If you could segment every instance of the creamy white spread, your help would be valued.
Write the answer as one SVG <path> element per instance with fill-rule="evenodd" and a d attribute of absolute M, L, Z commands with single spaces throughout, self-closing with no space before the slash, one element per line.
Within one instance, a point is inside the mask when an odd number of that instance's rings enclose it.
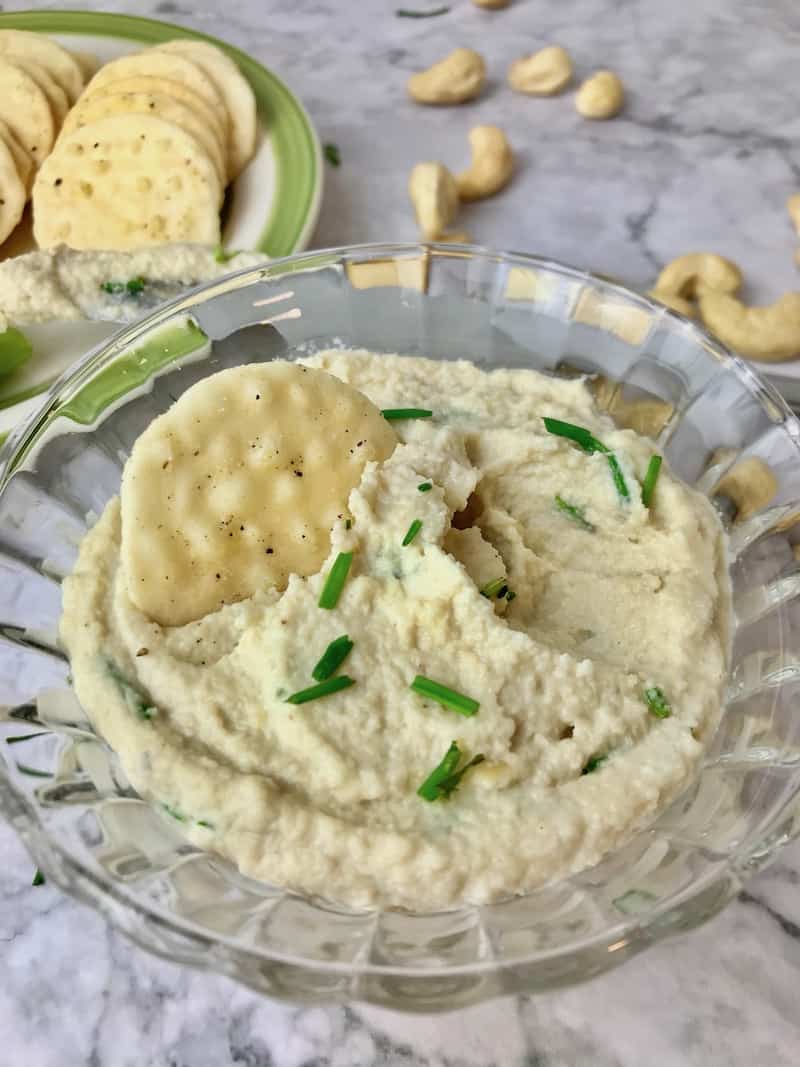
<path fill-rule="evenodd" d="M 722 529 L 708 501 L 662 469 L 650 509 L 642 505 L 639 491 L 655 446 L 596 412 L 587 383 L 551 378 L 526 370 L 481 371 L 474 364 L 331 350 L 303 361 L 348 381 L 381 408 L 432 408 L 435 417 L 394 422 L 401 443 L 386 462 L 368 464 L 343 517 L 332 529 L 330 556 L 318 575 L 291 578 L 283 593 L 268 588 L 184 626 L 163 629 L 133 607 L 120 567 L 120 503 L 112 501 L 83 543 L 74 573 L 65 581 L 62 631 L 79 697 L 139 793 L 164 807 L 194 843 L 227 856 L 250 876 L 351 904 L 436 908 L 521 892 L 595 863 L 655 816 L 687 784 L 719 719 L 727 654 L 728 583 Z M 296 707 L 286 697 L 310 685 L 311 670 L 329 643 L 345 633 L 355 642 L 345 666 L 354 686 Z M 455 740 L 465 760 L 483 754 L 448 798 L 427 802 L 416 791 Z M 606 454 L 586 452 L 544 429 L 544 415 L 586 427 L 615 453 L 631 498 L 621 499 Z M 409 689 L 419 674 L 480 702 L 477 714 L 465 717 Z M 343 551 L 354 552 L 351 570 L 335 610 L 320 610 L 317 600 L 333 561 Z M 479 590 L 498 568 L 514 598 L 486 598 Z M 672 712 L 657 718 L 643 696 L 657 686 Z M 581 512 L 591 531 L 554 504 L 557 496 Z M 410 545 L 400 543 L 416 519 L 423 525 Z"/>

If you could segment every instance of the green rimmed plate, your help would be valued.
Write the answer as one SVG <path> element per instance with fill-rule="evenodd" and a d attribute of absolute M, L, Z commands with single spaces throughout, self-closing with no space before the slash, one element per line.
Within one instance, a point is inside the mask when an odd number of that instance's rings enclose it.
<path fill-rule="evenodd" d="M 71 50 L 94 54 L 101 62 L 179 37 L 209 41 L 224 50 L 238 65 L 256 95 L 260 129 L 259 143 L 255 157 L 228 190 L 222 240 L 226 248 L 259 250 L 278 258 L 306 248 L 318 216 L 321 202 L 323 178 L 321 150 L 317 134 L 302 104 L 278 77 L 242 51 L 212 37 L 177 25 L 136 16 L 83 11 L 0 12 L 0 29 L 24 29 L 48 35 Z M 21 240 L 13 241 L 13 255 L 26 250 Z"/>

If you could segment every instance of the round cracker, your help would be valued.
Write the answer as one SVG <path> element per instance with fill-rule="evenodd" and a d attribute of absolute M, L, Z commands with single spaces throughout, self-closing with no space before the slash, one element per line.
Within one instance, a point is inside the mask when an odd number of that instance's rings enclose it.
<path fill-rule="evenodd" d="M 189 59 L 152 50 L 121 57 L 101 67 L 85 89 L 87 94 L 118 80 L 141 76 L 164 78 L 181 83 L 203 99 L 213 109 L 227 132 L 227 112 L 221 95 L 204 71 Z"/>
<path fill-rule="evenodd" d="M 219 90 L 225 103 L 229 124 L 229 143 L 230 176 L 233 180 L 243 170 L 255 152 L 257 133 L 257 114 L 255 97 L 252 88 L 233 60 L 217 47 L 206 42 L 188 39 L 176 39 L 157 46 L 156 50 L 168 52 L 186 57 L 203 69 Z"/>
<path fill-rule="evenodd" d="M 330 550 L 330 530 L 346 509 L 349 495 L 368 461 L 386 459 L 397 443 L 395 432 L 365 395 L 326 372 L 282 361 L 226 369 L 196 384 L 139 436 L 124 469 L 122 481 L 122 564 L 131 600 L 145 613 L 164 625 L 182 625 L 266 587 L 286 588 L 290 574 L 309 575 L 319 571 Z"/>
<path fill-rule="evenodd" d="M 0 140 L 4 142 L 10 151 L 14 161 L 17 172 L 27 192 L 30 193 L 34 172 L 34 166 L 31 156 L 5 121 L 0 118 Z"/>
<path fill-rule="evenodd" d="M 45 95 L 33 79 L 23 69 L 0 57 L 0 116 L 8 125 L 38 166 L 52 149 L 55 136 L 55 124 L 51 108 Z"/>
<path fill-rule="evenodd" d="M 0 31 L 0 55 L 10 58 L 20 57 L 34 61 L 46 69 L 50 75 L 65 92 L 70 104 L 75 102 L 83 89 L 84 77 L 79 63 L 71 53 L 49 38 L 41 34 L 27 31 L 9 29 Z"/>
<path fill-rule="evenodd" d="M 76 130 L 63 139 L 41 167 L 33 188 L 34 237 L 41 248 L 63 243 L 76 249 L 126 249 L 173 242 L 188 242 L 214 245 L 219 242 L 219 211 L 223 189 L 211 159 L 197 140 L 173 123 L 149 115 L 129 114 L 100 120 Z"/>
<path fill-rule="evenodd" d="M 198 116 L 202 123 L 210 129 L 218 143 L 223 156 L 227 154 L 227 127 L 213 107 L 202 97 L 180 82 L 170 79 L 151 76 L 133 76 L 120 79 L 91 91 L 88 87 L 82 98 L 84 100 L 100 95 L 124 92 L 142 92 L 164 94 L 178 100 L 191 108 Z"/>
<path fill-rule="evenodd" d="M 97 120 L 124 114 L 137 114 L 152 115 L 173 123 L 194 137 L 203 147 L 211 158 L 223 187 L 227 182 L 226 160 L 212 130 L 204 124 L 192 108 L 173 97 L 162 93 L 116 93 L 109 91 L 82 98 L 71 111 L 63 125 L 59 140 L 75 130 Z M 113 82 L 109 90 L 115 88 Z"/>
<path fill-rule="evenodd" d="M 68 97 L 65 91 L 42 65 L 29 58 L 13 55 L 8 55 L 6 60 L 25 71 L 36 83 L 45 95 L 52 111 L 56 132 L 59 130 L 70 108 Z"/>
<path fill-rule="evenodd" d="M 25 186 L 18 173 L 11 150 L 4 141 L 0 140 L 0 243 L 1 245 L 16 227 L 22 216 L 27 198 Z"/>

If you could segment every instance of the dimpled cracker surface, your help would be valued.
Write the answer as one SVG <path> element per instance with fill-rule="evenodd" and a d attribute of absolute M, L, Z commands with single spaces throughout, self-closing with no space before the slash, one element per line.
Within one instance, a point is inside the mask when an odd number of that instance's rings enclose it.
<path fill-rule="evenodd" d="M 393 429 L 363 394 L 326 372 L 278 361 L 227 369 L 196 384 L 138 437 L 124 470 L 121 491 L 122 517 L 122 566 L 130 598 L 137 607 L 162 625 L 182 625 L 268 586 L 285 587 L 291 574 L 308 575 L 318 572 L 330 550 L 330 528 L 344 515 L 350 490 L 359 483 L 366 462 L 388 458 L 398 441 Z"/>
<path fill-rule="evenodd" d="M 227 127 L 227 112 L 221 95 L 205 73 L 195 64 L 185 57 L 150 50 L 125 56 L 103 65 L 87 86 L 85 92 L 88 97 L 97 90 L 121 79 L 143 76 L 164 78 L 181 83 L 205 100 L 214 110 Z"/>
<path fill-rule="evenodd" d="M 215 245 L 219 240 L 219 210 L 223 192 L 214 164 L 199 142 L 174 124 L 149 115 L 125 114 L 96 121 L 70 133 L 43 163 L 33 188 L 34 234 L 40 249 L 63 243 L 73 248 L 124 249 L 181 241 Z"/>
<path fill-rule="evenodd" d="M 12 60 L 18 57 L 31 60 L 45 68 L 66 93 L 70 104 L 75 101 L 83 90 L 84 78 L 83 70 L 77 57 L 43 34 L 27 31 L 7 29 L 0 31 L 0 54 Z"/>

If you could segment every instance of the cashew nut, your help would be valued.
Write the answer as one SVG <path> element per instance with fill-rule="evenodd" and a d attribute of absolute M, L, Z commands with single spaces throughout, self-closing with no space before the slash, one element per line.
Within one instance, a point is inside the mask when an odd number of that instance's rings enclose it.
<path fill-rule="evenodd" d="M 773 471 L 758 457 L 751 456 L 737 462 L 720 480 L 714 488 L 714 495 L 726 497 L 736 506 L 734 521 L 742 521 L 766 507 L 775 497 L 779 487 L 777 478 Z M 725 460 L 724 450 L 720 450 L 712 457 L 712 461 L 720 462 Z"/>
<path fill-rule="evenodd" d="M 601 70 L 583 82 L 577 93 L 575 103 L 576 109 L 583 117 L 591 119 L 608 119 L 618 114 L 624 103 L 624 87 L 620 78 L 613 71 Z"/>
<path fill-rule="evenodd" d="M 459 190 L 456 180 L 452 174 L 443 164 L 436 162 L 421 162 L 414 167 L 409 178 L 408 190 L 416 215 L 420 229 L 425 240 L 434 241 L 440 238 L 457 214 L 459 202 Z"/>
<path fill-rule="evenodd" d="M 572 61 L 567 51 L 562 46 L 552 45 L 514 62 L 509 69 L 508 81 L 512 89 L 518 92 L 533 95 L 552 95 L 558 93 L 570 82 L 573 72 Z"/>
<path fill-rule="evenodd" d="M 648 291 L 647 295 L 669 308 L 689 318 L 694 318 L 696 315 L 696 309 L 693 303 L 689 300 L 675 293 L 663 291 L 656 287 L 655 289 Z"/>
<path fill-rule="evenodd" d="M 510 2 L 510 0 L 472 0 L 478 6 L 487 9 L 500 9 L 507 6 Z"/>
<path fill-rule="evenodd" d="M 734 262 L 714 253 L 689 253 L 676 258 L 666 265 L 660 273 L 655 286 L 655 292 L 659 294 L 670 294 L 691 300 L 696 297 L 700 283 L 709 288 L 720 292 L 734 294 L 740 289 L 743 281 L 741 272 Z"/>
<path fill-rule="evenodd" d="M 484 125 L 475 127 L 469 133 L 472 159 L 470 167 L 457 176 L 458 188 L 460 199 L 464 201 L 471 201 L 488 197 L 496 193 L 508 183 L 512 175 L 514 163 L 512 149 L 503 131 L 497 126 Z"/>
<path fill-rule="evenodd" d="M 800 234 L 800 193 L 796 193 L 789 197 L 787 201 L 787 210 L 798 234 Z"/>
<path fill-rule="evenodd" d="M 800 354 L 800 292 L 788 292 L 772 305 L 749 308 L 732 295 L 701 285 L 698 290 L 700 313 L 706 328 L 723 343 L 737 353 L 748 358 L 768 362 L 778 362 L 790 359 Z"/>
<path fill-rule="evenodd" d="M 411 76 L 408 82 L 408 92 L 415 101 L 426 104 L 458 104 L 472 99 L 480 93 L 486 81 L 486 69 L 484 61 L 480 54 L 473 50 L 465 48 L 459 48 L 426 70 Z"/>

